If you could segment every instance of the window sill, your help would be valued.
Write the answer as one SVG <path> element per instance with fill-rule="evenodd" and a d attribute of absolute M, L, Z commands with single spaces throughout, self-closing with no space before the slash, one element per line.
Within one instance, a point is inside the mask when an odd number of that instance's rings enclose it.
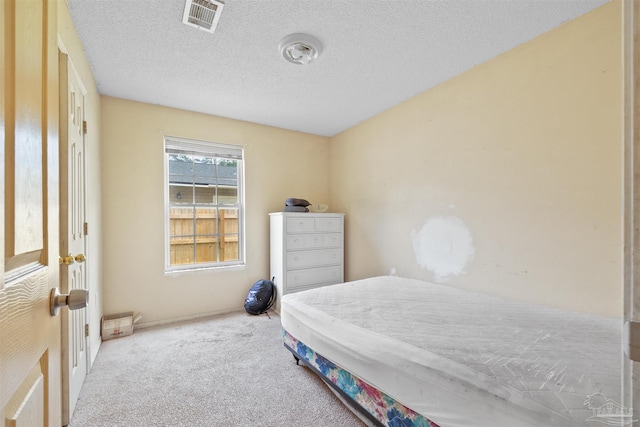
<path fill-rule="evenodd" d="M 167 276 L 177 276 L 187 274 L 197 274 L 207 272 L 237 271 L 246 269 L 246 262 L 241 264 L 228 265 L 220 266 L 198 267 L 194 268 L 185 268 L 179 269 L 165 270 L 164 275 Z"/>

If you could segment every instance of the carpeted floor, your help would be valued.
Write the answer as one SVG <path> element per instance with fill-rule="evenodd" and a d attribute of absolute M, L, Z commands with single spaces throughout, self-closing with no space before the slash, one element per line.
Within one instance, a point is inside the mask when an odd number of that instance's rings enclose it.
<path fill-rule="evenodd" d="M 86 379 L 69 427 L 130 426 L 210 426 L 320 426 L 362 427 L 361 421 L 345 408 L 325 384 L 306 367 L 297 366 L 292 356 L 282 345 L 280 318 L 272 314 L 270 320 L 266 315 L 254 316 L 239 312 L 200 320 L 136 330 L 133 335 L 103 342 L 93 367 Z"/>

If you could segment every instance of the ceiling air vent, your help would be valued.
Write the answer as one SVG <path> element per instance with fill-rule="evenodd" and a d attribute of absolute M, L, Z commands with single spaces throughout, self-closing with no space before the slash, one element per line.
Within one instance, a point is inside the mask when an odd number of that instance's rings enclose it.
<path fill-rule="evenodd" d="M 208 32 L 213 33 L 219 20 L 220 15 L 224 5 L 223 3 L 215 0 L 186 0 L 185 8 L 183 16 L 183 23 L 203 30 Z"/>

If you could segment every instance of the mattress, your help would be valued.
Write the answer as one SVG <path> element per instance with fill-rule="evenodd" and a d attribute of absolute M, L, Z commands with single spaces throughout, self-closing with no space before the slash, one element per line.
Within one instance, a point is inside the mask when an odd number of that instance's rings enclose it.
<path fill-rule="evenodd" d="M 312 349 L 412 410 L 443 427 L 494 426 L 560 426 L 585 425 L 587 421 L 604 421 L 601 405 L 620 409 L 621 379 L 621 320 L 539 306 L 412 279 L 385 276 L 328 286 L 283 296 L 281 314 L 283 329 Z"/>

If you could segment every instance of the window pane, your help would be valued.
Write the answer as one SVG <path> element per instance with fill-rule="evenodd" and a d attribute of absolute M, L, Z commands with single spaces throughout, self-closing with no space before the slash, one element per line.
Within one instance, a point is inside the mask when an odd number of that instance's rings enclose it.
<path fill-rule="evenodd" d="M 235 261 L 239 260 L 239 255 L 238 234 L 225 234 L 220 236 L 220 245 L 221 261 Z"/>
<path fill-rule="evenodd" d="M 196 263 L 210 263 L 218 261 L 217 248 L 216 244 L 217 240 L 216 234 L 218 225 L 217 224 L 217 210 L 214 208 L 202 208 L 198 207 L 196 211 Z"/>
<path fill-rule="evenodd" d="M 169 154 L 169 183 L 181 183 L 187 185 L 193 185 L 193 161 L 191 156 L 186 155 Z"/>
<path fill-rule="evenodd" d="M 238 208 L 219 208 L 219 214 L 221 219 L 219 231 L 217 231 L 221 234 L 238 234 Z"/>
<path fill-rule="evenodd" d="M 239 217 L 237 208 L 219 208 L 220 221 L 219 223 L 220 247 L 221 261 L 234 261 L 239 260 L 239 243 L 238 235 Z"/>
<path fill-rule="evenodd" d="M 190 237 L 193 241 L 194 229 L 194 217 L 195 215 L 193 207 L 170 207 L 170 237 Z"/>
<path fill-rule="evenodd" d="M 217 164 L 217 174 L 218 180 L 217 182 L 219 186 L 228 188 L 231 187 L 237 187 L 238 183 L 237 182 L 238 176 L 237 165 L 237 161 L 234 160 L 218 159 Z"/>
<path fill-rule="evenodd" d="M 195 255 L 194 248 L 194 210 L 190 207 L 172 207 L 170 210 L 170 265 L 181 265 L 193 263 Z"/>
<path fill-rule="evenodd" d="M 217 239 L 215 235 L 197 235 L 196 238 L 196 258 L 195 263 L 201 264 L 204 263 L 210 263 L 217 262 L 217 249 L 216 245 Z"/>
<path fill-rule="evenodd" d="M 217 230 L 217 212 L 216 208 L 202 208 L 198 207 L 196 210 L 196 230 L 195 234 L 200 235 L 212 235 L 216 234 Z"/>
<path fill-rule="evenodd" d="M 170 265 L 177 265 L 192 264 L 194 259 L 194 249 L 193 238 L 186 238 L 181 236 L 179 237 L 170 237 Z"/>
<path fill-rule="evenodd" d="M 170 184 L 169 189 L 169 202 L 172 204 L 186 204 L 193 205 L 193 191 L 192 187 L 187 187 L 183 185 L 174 185 Z"/>
<path fill-rule="evenodd" d="M 193 161 L 191 156 L 171 154 L 169 157 L 169 202 L 172 204 L 193 204 Z"/>
<path fill-rule="evenodd" d="M 212 205 L 216 204 L 216 187 L 195 187 L 195 199 L 196 197 L 195 203 L 198 204 Z"/>
<path fill-rule="evenodd" d="M 218 187 L 218 196 L 219 204 L 224 205 L 239 205 L 237 187 Z"/>
<path fill-rule="evenodd" d="M 216 204 L 216 183 L 217 183 L 215 159 L 207 157 L 194 157 L 194 182 L 197 204 Z"/>

